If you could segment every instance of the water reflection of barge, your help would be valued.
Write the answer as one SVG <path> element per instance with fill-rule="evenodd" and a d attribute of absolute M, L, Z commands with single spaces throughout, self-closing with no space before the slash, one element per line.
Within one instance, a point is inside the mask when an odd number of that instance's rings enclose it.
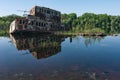
<path fill-rule="evenodd" d="M 62 42 L 65 40 L 65 36 L 54 36 L 50 35 L 38 36 L 30 36 L 32 37 L 27 36 L 17 37 L 19 36 L 14 36 L 10 35 L 10 37 L 13 43 L 19 51 L 24 50 L 28 50 L 32 53 L 33 57 L 34 55 L 37 59 L 46 58 L 50 56 L 54 55 L 60 52 L 61 52 L 61 42 Z"/>

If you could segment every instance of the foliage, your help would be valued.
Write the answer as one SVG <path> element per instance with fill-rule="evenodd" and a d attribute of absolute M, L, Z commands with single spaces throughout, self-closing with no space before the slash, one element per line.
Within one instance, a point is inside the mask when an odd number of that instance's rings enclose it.
<path fill-rule="evenodd" d="M 89 32 L 94 33 L 98 32 L 107 33 L 120 33 L 120 23 L 119 25 L 120 21 L 120 16 L 113 16 L 105 14 L 100 14 L 96 15 L 98 14 L 88 13 L 83 14 L 82 16 L 76 17 L 70 16 L 71 14 L 62 14 L 62 16 L 61 20 L 64 25 L 65 23 L 65 27 L 67 27 L 73 32 Z M 75 15 L 78 16 L 74 13 L 71 13 L 73 14 L 71 15 Z"/>
<path fill-rule="evenodd" d="M 113 16 L 105 14 L 98 14 L 90 13 L 86 13 L 81 16 L 76 17 L 78 16 L 74 13 L 69 13 L 71 14 L 62 14 L 61 17 L 61 23 L 65 25 L 65 29 L 69 31 L 70 32 L 78 32 L 78 33 L 82 32 L 93 33 L 120 33 L 120 16 Z M 3 33 L 8 33 L 9 29 L 9 26 L 12 21 L 17 18 L 22 17 L 14 14 L 12 15 L 0 17 L 0 34 Z"/>
<path fill-rule="evenodd" d="M 8 32 L 10 23 L 17 18 L 21 17 L 20 16 L 13 14 L 11 15 L 0 17 L 0 33 L 4 32 L 2 33 L 7 32 Z"/>
<path fill-rule="evenodd" d="M 61 16 L 61 20 L 62 24 L 63 24 L 68 27 L 65 27 L 65 28 L 67 31 L 70 27 L 71 29 L 71 26 L 77 25 L 75 23 L 77 22 L 75 20 L 77 19 L 77 15 L 75 13 L 71 13 L 69 14 L 62 14 Z"/>

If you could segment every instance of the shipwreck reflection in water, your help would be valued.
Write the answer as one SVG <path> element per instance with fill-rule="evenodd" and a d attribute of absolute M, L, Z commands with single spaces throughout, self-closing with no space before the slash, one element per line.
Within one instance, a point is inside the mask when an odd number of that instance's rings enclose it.
<path fill-rule="evenodd" d="M 45 36 L 35 36 L 27 37 L 29 36 L 24 36 L 18 37 L 20 36 L 11 36 L 12 43 L 13 42 L 16 46 L 16 48 L 11 44 L 10 40 L 9 38 L 5 39 L 7 38 L 0 39 L 0 44 L 2 44 L 0 49 L 1 54 L 0 55 L 0 80 L 120 80 L 120 55 L 120 51 L 119 46 L 120 48 L 120 44 L 119 42 L 120 38 L 119 36 L 115 37 L 111 36 L 101 37 L 85 37 L 81 36 L 71 37 L 66 38 L 65 36 L 50 36 L 52 35 L 47 36 L 43 35 Z M 17 53 L 19 52 L 15 49 L 17 48 L 19 51 L 23 53 L 29 50 L 30 55 L 25 56 L 21 56 Z M 37 61 L 31 54 L 35 53 L 37 57 L 37 58 L 41 59 Z M 49 54 L 46 53 L 50 51 L 53 53 Z M 60 56 L 58 52 L 61 50 L 60 54 Z M 53 51 L 56 50 L 56 52 L 55 54 Z M 51 57 L 48 56 L 54 55 L 56 55 Z M 55 48 L 60 49 L 59 51 Z M 45 58 L 44 60 L 40 58 Z M 49 58 L 46 59 L 46 57 L 49 57 Z M 40 56 L 43 55 L 45 56 Z"/>
<path fill-rule="evenodd" d="M 24 36 L 26 35 L 22 36 L 16 36 L 10 35 L 10 37 L 13 43 L 18 50 L 18 51 L 22 51 L 29 50 L 30 54 L 31 52 L 33 56 L 37 58 L 36 59 L 46 58 L 50 56 L 54 55 L 60 52 L 61 52 L 61 41 L 62 43 L 65 39 L 65 36 L 60 36 L 46 35 L 38 36 L 40 35 L 34 36 Z"/>

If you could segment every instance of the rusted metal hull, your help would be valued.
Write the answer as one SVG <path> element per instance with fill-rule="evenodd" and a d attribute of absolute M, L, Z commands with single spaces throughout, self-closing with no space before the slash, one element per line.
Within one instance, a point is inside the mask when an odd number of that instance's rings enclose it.
<path fill-rule="evenodd" d="M 34 35 L 32 34 L 36 35 L 40 35 L 49 34 L 54 34 L 54 32 L 46 31 L 32 31 L 22 30 L 20 31 L 15 31 L 10 34 L 15 35 Z"/>
<path fill-rule="evenodd" d="M 35 6 L 35 7 L 31 9 L 30 14 L 29 16 L 28 14 L 28 16 L 24 18 L 20 18 L 15 20 L 11 23 L 9 32 L 12 34 L 18 33 L 22 34 L 20 33 L 54 33 L 52 32 L 62 30 L 63 27 L 61 27 L 61 13 L 58 11 L 51 9 L 43 7 Z"/>

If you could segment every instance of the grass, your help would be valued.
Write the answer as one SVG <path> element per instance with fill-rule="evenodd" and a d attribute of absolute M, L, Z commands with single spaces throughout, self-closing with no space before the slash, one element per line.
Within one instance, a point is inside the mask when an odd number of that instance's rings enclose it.
<path fill-rule="evenodd" d="M 105 31 L 99 28 L 93 28 L 95 29 L 87 30 L 82 30 L 84 31 L 76 30 L 65 31 L 61 31 L 54 33 L 57 35 L 76 35 L 89 36 L 102 36 L 106 34 Z"/>

